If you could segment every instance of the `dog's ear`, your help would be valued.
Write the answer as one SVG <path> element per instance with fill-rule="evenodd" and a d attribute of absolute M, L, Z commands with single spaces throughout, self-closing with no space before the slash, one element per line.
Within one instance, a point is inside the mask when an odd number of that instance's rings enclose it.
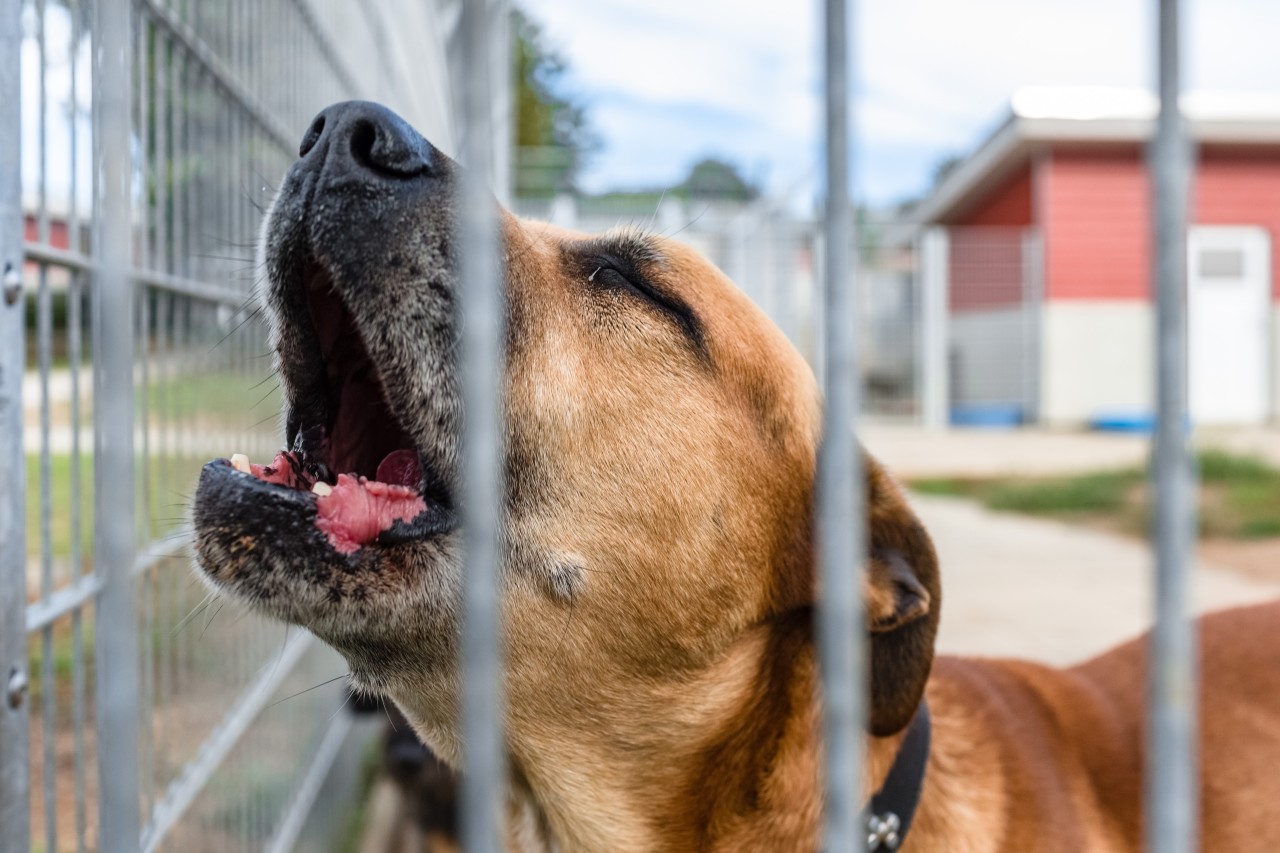
<path fill-rule="evenodd" d="M 863 582 L 870 639 L 870 695 L 868 727 L 874 736 L 887 736 L 907 727 L 922 697 L 932 664 L 941 600 L 940 582 L 936 555 L 931 540 L 892 479 L 874 459 L 864 454 L 867 482 L 869 558 Z"/>

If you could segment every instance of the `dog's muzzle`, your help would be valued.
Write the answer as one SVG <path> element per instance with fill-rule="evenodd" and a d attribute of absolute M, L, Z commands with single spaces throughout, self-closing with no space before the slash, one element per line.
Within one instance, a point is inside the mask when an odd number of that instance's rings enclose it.
<path fill-rule="evenodd" d="M 197 521 L 229 528 L 227 515 L 251 514 L 254 505 L 312 521 L 304 540 L 323 542 L 339 554 L 349 555 L 372 543 L 390 545 L 435 535 L 454 526 L 445 435 L 455 428 L 437 413 L 429 429 L 412 416 L 423 394 L 404 380 L 419 364 L 435 363 L 439 377 L 450 373 L 445 357 L 452 325 L 450 200 L 453 164 L 394 112 L 371 102 L 353 101 L 333 105 L 315 116 L 299 145 L 299 158 L 288 173 L 264 228 L 264 297 L 273 328 L 273 342 L 286 399 L 286 448 L 267 464 L 255 464 L 238 454 L 206 465 L 196 502 Z M 257 495 L 249 504 L 233 499 L 238 494 Z"/>

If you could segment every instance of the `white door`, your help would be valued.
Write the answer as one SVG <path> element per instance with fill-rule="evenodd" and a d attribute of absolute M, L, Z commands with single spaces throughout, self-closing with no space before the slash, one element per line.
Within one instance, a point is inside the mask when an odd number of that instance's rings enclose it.
<path fill-rule="evenodd" d="M 1194 423 L 1261 423 L 1267 419 L 1269 400 L 1269 332 L 1272 282 L 1269 237 L 1264 228 L 1201 226 L 1191 228 L 1188 237 L 1188 372 L 1190 412 Z"/>

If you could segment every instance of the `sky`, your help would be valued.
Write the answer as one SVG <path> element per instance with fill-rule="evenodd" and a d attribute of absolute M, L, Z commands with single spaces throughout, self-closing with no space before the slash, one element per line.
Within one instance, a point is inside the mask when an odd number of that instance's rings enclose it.
<path fill-rule="evenodd" d="M 587 104 L 592 123 L 603 144 L 581 178 L 584 189 L 641 188 L 673 184 L 702 156 L 726 157 L 775 194 L 811 193 L 818 172 L 821 102 L 819 2 L 805 0 L 519 0 L 571 66 L 564 87 Z M 1155 78 L 1154 0 L 864 0 L 854 3 L 854 169 L 857 198 L 872 205 L 890 205 L 926 193 L 937 165 L 944 157 L 971 152 L 1007 115 L 1010 96 L 1021 86 L 1101 85 L 1152 88 Z M 1184 30 L 1185 89 L 1280 93 L 1280 3 L 1275 0 L 1187 0 Z"/>

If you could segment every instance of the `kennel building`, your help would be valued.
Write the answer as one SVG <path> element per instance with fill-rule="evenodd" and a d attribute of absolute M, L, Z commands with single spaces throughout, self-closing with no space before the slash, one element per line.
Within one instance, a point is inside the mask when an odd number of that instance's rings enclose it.
<path fill-rule="evenodd" d="M 936 268 L 924 278 L 946 304 L 948 409 L 952 423 L 1037 422 L 1059 426 L 1149 424 L 1152 410 L 1154 304 L 1151 272 L 1151 189 L 1145 156 L 1158 105 L 1152 94 L 1134 89 L 1021 89 L 1013 98 L 1008 118 L 940 183 L 918 210 L 935 248 L 922 254 Z M 1198 424 L 1257 424 L 1280 418 L 1280 280 L 1274 243 L 1280 232 L 1280 98 L 1191 92 L 1182 99 L 1195 149 L 1188 240 L 1189 391 L 1191 420 Z"/>

